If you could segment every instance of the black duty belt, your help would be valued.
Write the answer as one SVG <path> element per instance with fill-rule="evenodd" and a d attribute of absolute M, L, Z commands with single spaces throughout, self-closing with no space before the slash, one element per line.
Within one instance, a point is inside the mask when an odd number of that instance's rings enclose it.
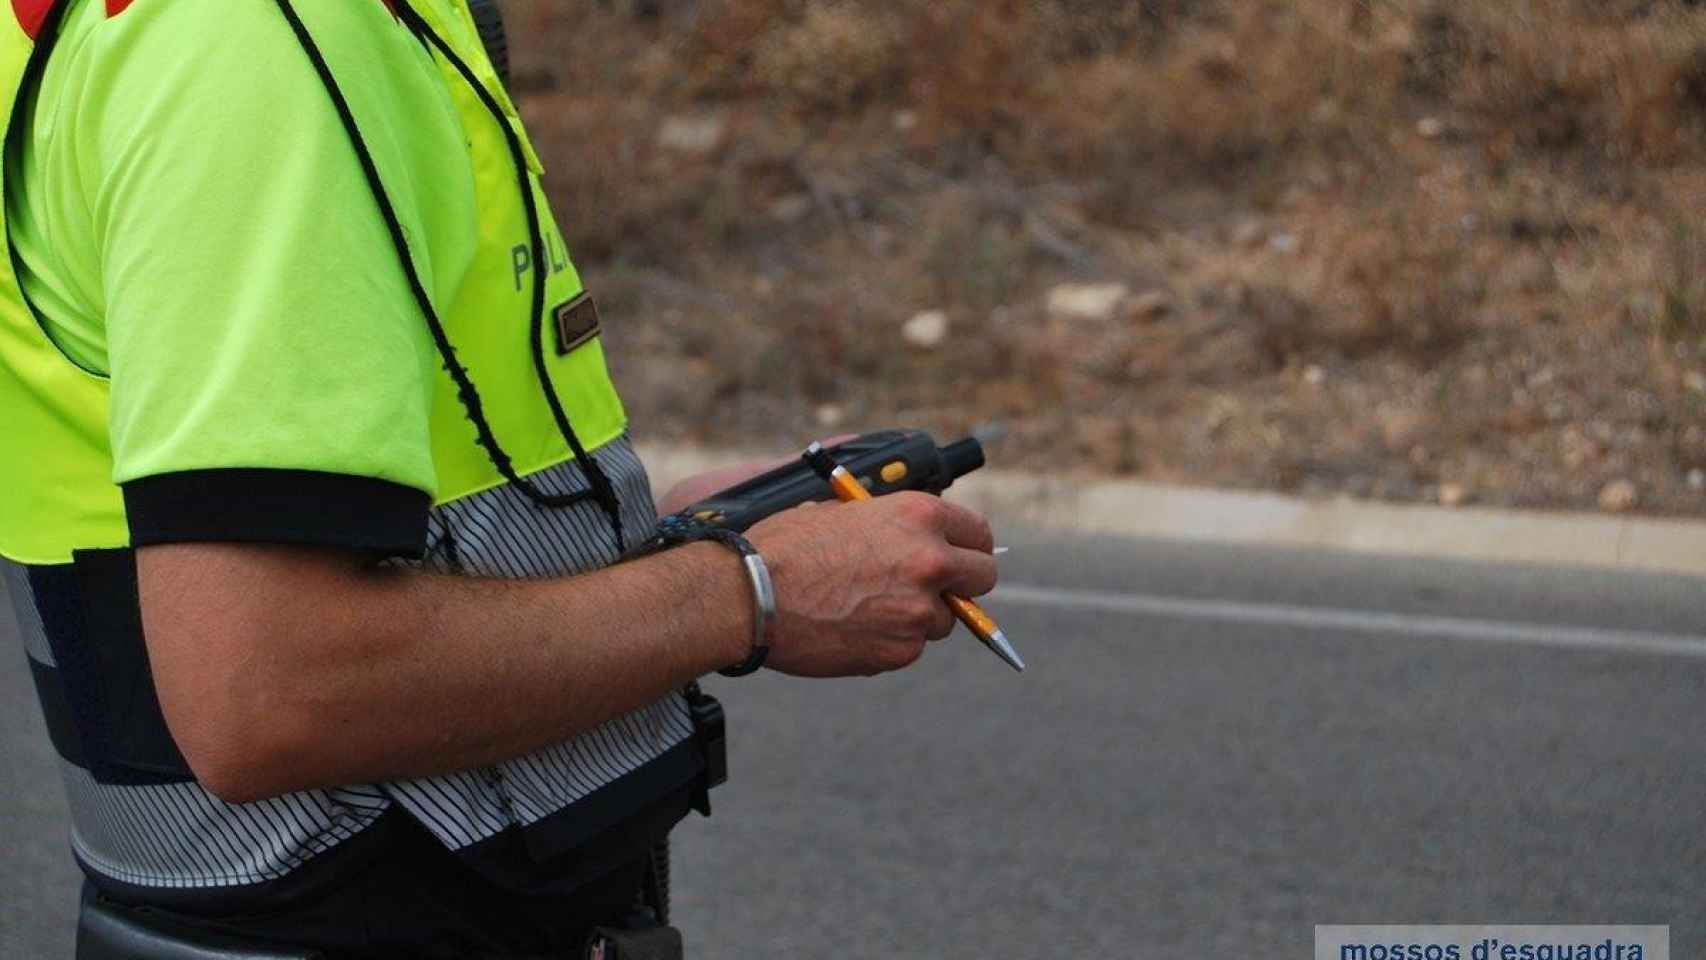
<path fill-rule="evenodd" d="M 658 864 L 636 847 L 613 867 L 572 884 L 531 891 L 495 884 L 470 871 L 405 814 L 397 810 L 371 828 L 382 836 L 353 862 L 344 864 L 336 886 L 259 908 L 215 909 L 187 905 L 171 909 L 146 900 L 141 906 L 86 882 L 79 931 L 79 960 L 187 960 L 344 958 L 376 955 L 433 958 L 576 956 L 597 929 L 655 929 L 662 912 L 653 906 Z"/>
<path fill-rule="evenodd" d="M 325 955 L 318 952 L 261 946 L 214 934 L 171 929 L 149 924 L 134 912 L 102 900 L 86 886 L 78 921 L 76 960 L 318 960 Z"/>

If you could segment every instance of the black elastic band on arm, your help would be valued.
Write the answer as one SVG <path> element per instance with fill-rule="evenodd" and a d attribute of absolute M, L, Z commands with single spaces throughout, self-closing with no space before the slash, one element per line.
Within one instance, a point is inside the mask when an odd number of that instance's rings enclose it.
<path fill-rule="evenodd" d="M 346 548 L 379 555 L 418 557 L 425 552 L 430 496 L 414 488 L 374 478 L 304 470 L 242 468 L 187 471 L 154 476 L 121 484 L 134 547 L 183 542 L 289 543 Z"/>

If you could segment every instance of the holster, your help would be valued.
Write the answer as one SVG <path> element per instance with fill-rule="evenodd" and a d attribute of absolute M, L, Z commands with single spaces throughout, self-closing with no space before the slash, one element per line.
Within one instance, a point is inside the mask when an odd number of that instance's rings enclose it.
<path fill-rule="evenodd" d="M 199 931 L 184 931 L 150 924 L 146 918 L 104 901 L 85 890 L 80 909 L 75 960 L 322 960 L 319 952 L 257 946 Z"/>
<path fill-rule="evenodd" d="M 602 926 L 595 928 L 589 940 L 585 955 L 586 960 L 684 960 L 685 954 L 684 940 L 679 930 L 658 921 L 649 911 L 640 910 L 619 926 Z"/>

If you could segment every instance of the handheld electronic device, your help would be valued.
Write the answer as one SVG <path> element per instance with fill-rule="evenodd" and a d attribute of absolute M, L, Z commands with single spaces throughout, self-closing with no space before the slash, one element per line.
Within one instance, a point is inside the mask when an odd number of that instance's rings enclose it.
<path fill-rule="evenodd" d="M 871 432 L 828 449 L 837 460 L 875 497 L 910 489 L 939 495 L 956 480 L 985 465 L 983 448 L 977 438 L 968 438 L 939 447 L 929 433 L 919 430 L 901 429 Z M 742 532 L 766 517 L 809 501 L 829 501 L 837 499 L 829 484 L 801 460 L 795 460 L 685 508 L 682 514 L 712 524 Z"/>

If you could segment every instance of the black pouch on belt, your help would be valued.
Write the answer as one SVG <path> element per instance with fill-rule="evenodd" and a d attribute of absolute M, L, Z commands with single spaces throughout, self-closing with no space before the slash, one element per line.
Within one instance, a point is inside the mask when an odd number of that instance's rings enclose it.
<path fill-rule="evenodd" d="M 127 549 L 76 550 L 71 564 L 32 567 L 28 576 L 55 666 L 49 667 L 32 658 L 31 664 L 50 738 L 61 758 L 85 770 L 99 784 L 126 786 L 190 782 L 195 778 L 166 725 L 154 683 L 143 634 L 135 553 Z"/>
<path fill-rule="evenodd" d="M 75 956 L 77 960 L 323 960 L 319 952 L 248 944 L 209 933 L 189 932 L 150 923 L 132 912 L 105 902 L 86 890 L 80 908 Z"/>
<path fill-rule="evenodd" d="M 678 929 L 658 922 L 650 911 L 641 909 L 635 912 L 619 926 L 602 926 L 595 928 L 589 939 L 585 953 L 586 960 L 685 960 L 684 938 Z"/>

